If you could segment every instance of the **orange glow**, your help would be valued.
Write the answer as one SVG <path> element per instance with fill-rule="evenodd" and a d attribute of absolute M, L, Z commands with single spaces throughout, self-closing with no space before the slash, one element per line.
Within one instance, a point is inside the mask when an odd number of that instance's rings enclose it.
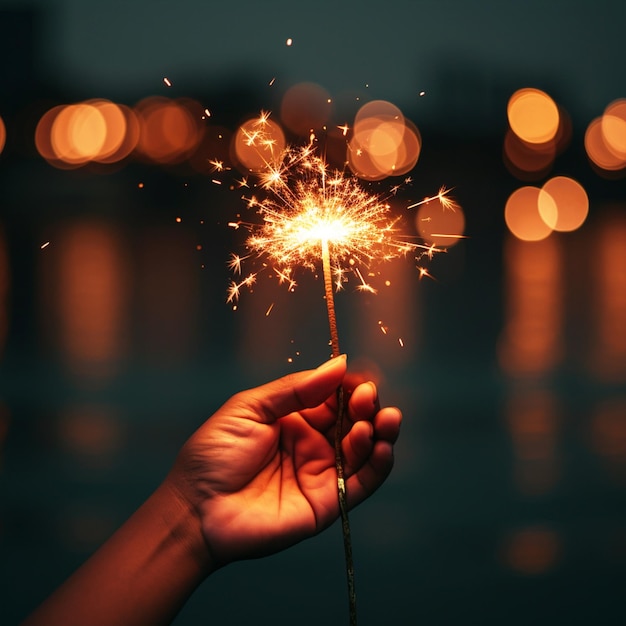
<path fill-rule="evenodd" d="M 556 143 L 552 141 L 541 144 L 530 144 L 523 141 L 509 128 L 503 144 L 503 155 L 505 164 L 512 174 L 521 180 L 529 181 L 541 179 L 547 174 L 552 167 L 556 156 Z"/>
<path fill-rule="evenodd" d="M 589 208 L 589 203 L 587 195 L 582 185 L 569 177 L 559 176 L 548 180 L 543 186 L 539 194 L 538 203 L 538 209 L 541 217 L 548 226 L 556 231 L 567 232 L 575 230 L 583 224 L 587 216 Z"/>
<path fill-rule="evenodd" d="M 99 153 L 103 146 L 106 138 L 106 123 L 104 117 L 95 106 L 83 104 L 64 106 L 55 117 L 51 129 L 51 145 L 56 158 L 69 164 L 83 164 L 92 159 Z"/>
<path fill-rule="evenodd" d="M 140 132 L 140 125 L 136 115 L 132 109 L 123 105 L 113 105 L 114 109 L 107 106 L 100 108 L 107 122 L 107 137 L 102 150 L 95 160 L 101 163 L 115 163 L 121 161 L 130 155 L 136 147 L 139 140 Z"/>
<path fill-rule="evenodd" d="M 1 116 L 0 119 L 0 154 L 1 154 L 4 148 L 6 141 L 6 129 L 5 124 Z"/>
<path fill-rule="evenodd" d="M 122 246 L 118 233 L 111 227 L 100 223 L 86 221 L 72 224 L 54 236 L 57 244 L 46 255 L 42 285 L 47 301 L 43 308 L 47 310 L 58 307 L 56 315 L 47 320 L 52 341 L 57 342 L 70 369 L 82 377 L 100 378 L 112 374 L 123 353 L 125 336 L 124 318 L 127 296 L 126 269 L 123 257 Z"/>
<path fill-rule="evenodd" d="M 617 157 L 626 161 L 626 99 L 621 99 L 615 101 L 608 105 L 601 119 L 602 134 L 606 147 Z"/>
<path fill-rule="evenodd" d="M 45 113 L 40 119 L 35 132 L 35 143 L 39 154 L 53 166 L 64 169 L 80 167 L 90 162 L 113 163 L 125 158 L 134 148 L 138 139 L 138 123 L 131 110 L 127 107 L 115 104 L 107 100 L 93 100 L 83 103 L 56 106 Z"/>
<path fill-rule="evenodd" d="M 303 137 L 308 137 L 311 132 L 321 129 L 328 121 L 331 113 L 330 96 L 326 90 L 314 83 L 300 83 L 291 87 L 283 96 L 280 111 L 280 118 L 287 129 Z"/>
<path fill-rule="evenodd" d="M 465 218 L 463 210 L 458 205 L 453 209 L 443 208 L 440 202 L 436 198 L 420 206 L 415 217 L 415 223 L 417 231 L 427 244 L 442 248 L 448 248 L 455 245 L 463 237 L 465 230 Z"/>
<path fill-rule="evenodd" d="M 253 118 L 241 125 L 234 137 L 234 157 L 244 168 L 254 172 L 260 172 L 267 169 L 268 164 L 278 165 L 283 156 L 286 145 L 286 139 L 281 127 L 265 115 L 260 118 Z"/>
<path fill-rule="evenodd" d="M 413 168 L 417 162 L 421 148 L 421 137 L 416 126 L 407 121 L 399 109 L 389 102 L 378 100 L 366 104 L 357 112 L 354 123 L 353 134 L 348 144 L 348 164 L 353 173 L 360 178 L 368 180 L 381 180 L 386 177 L 405 174 Z"/>
<path fill-rule="evenodd" d="M 554 367 L 561 358 L 563 347 L 562 327 L 563 303 L 562 251 L 557 240 L 552 238 L 537 242 L 528 243 L 509 237 L 505 243 L 504 254 L 505 278 L 505 324 L 499 347 L 499 361 L 504 370 L 513 375 L 536 375 L 545 373 Z"/>
<path fill-rule="evenodd" d="M 121 423 L 105 408 L 99 407 L 84 407 L 68 409 L 64 413 L 58 423 L 59 438 L 63 446 L 69 451 L 87 460 L 89 465 L 109 465 L 123 443 L 124 435 Z"/>
<path fill-rule="evenodd" d="M 594 412 L 591 424 L 592 445 L 595 453 L 602 457 L 613 461 L 621 465 L 626 471 L 626 397 L 617 397 L 601 404 Z"/>
<path fill-rule="evenodd" d="M 555 531 L 539 526 L 522 529 L 512 534 L 507 543 L 505 551 L 505 562 L 513 570 L 524 575 L 539 575 L 551 569 L 557 563 L 561 550 L 561 539 Z"/>
<path fill-rule="evenodd" d="M 603 130 L 603 118 L 601 117 L 593 120 L 588 126 L 585 134 L 584 143 L 587 154 L 592 163 L 602 170 L 609 172 L 616 172 L 626 168 L 626 158 L 620 156 L 610 149 L 607 145 Z M 614 126 L 613 122 L 609 122 L 604 125 L 610 128 Z"/>
<path fill-rule="evenodd" d="M 619 207 L 620 212 L 607 219 L 601 226 L 597 241 L 594 245 L 594 288 L 595 292 L 594 297 L 590 300 L 593 306 L 594 331 L 592 344 L 594 348 L 593 363 L 596 374 L 608 382 L 626 382 L 626 271 L 626 219 L 623 213 L 625 207 Z"/>
<path fill-rule="evenodd" d="M 558 130 L 560 117 L 557 105 L 545 92 L 532 88 L 524 88 L 514 93 L 509 100 L 507 108 L 507 114 L 510 127 L 517 136 L 524 141 L 533 144 L 542 144 L 555 138 Z"/>
<path fill-rule="evenodd" d="M 69 167 L 59 160 L 53 148 L 51 139 L 52 135 L 52 128 L 57 115 L 64 109 L 64 105 L 57 105 L 43 114 L 38 123 L 35 130 L 35 144 L 38 152 L 48 163 L 56 167 Z"/>
<path fill-rule="evenodd" d="M 200 125 L 201 115 L 191 113 L 195 109 L 203 110 L 195 101 L 175 100 L 158 97 L 151 97 L 143 100 L 135 106 L 135 112 L 139 121 L 140 131 L 136 149 L 143 156 L 158 163 L 165 164 L 179 163 L 192 154 L 201 141 L 202 137 L 202 129 Z"/>
<path fill-rule="evenodd" d="M 552 228 L 548 225 L 539 212 L 539 201 L 540 189 L 532 186 L 526 186 L 518 189 L 511 194 L 505 206 L 505 221 L 511 233 L 521 240 L 528 241 L 537 241 L 547 238 L 552 232 Z M 552 220 L 556 221 L 557 210 L 554 201 L 550 201 L 550 196 L 545 196 L 543 204 L 544 213 Z"/>
<path fill-rule="evenodd" d="M 8 334 L 9 324 L 9 308 L 8 304 L 10 285 L 10 280 L 9 257 L 7 247 L 7 243 L 3 228 L 0 226 L 0 358 L 2 355 Z"/>
<path fill-rule="evenodd" d="M 516 464 L 515 471 L 516 485 L 523 494 L 536 495 L 545 493 L 554 487 L 560 475 L 560 463 L 557 457 L 558 429 L 559 421 L 553 396 L 543 390 L 523 389 L 513 394 L 508 403 L 507 416 Z"/>

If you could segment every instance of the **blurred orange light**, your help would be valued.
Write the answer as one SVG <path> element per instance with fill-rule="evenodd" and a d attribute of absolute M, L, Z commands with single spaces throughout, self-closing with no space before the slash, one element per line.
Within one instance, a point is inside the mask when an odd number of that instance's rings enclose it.
<path fill-rule="evenodd" d="M 554 139 L 559 128 L 559 111 L 557 106 L 550 96 L 540 90 L 532 88 L 523 88 L 514 93 L 509 100 L 507 108 L 507 114 L 510 127 L 517 136 L 524 141 L 534 144 L 540 144 Z"/>
<path fill-rule="evenodd" d="M 280 109 L 280 118 L 284 125 L 291 131 L 301 136 L 308 136 L 311 132 L 322 128 L 327 122 L 330 116 L 331 108 L 329 101 L 330 97 L 328 92 L 319 85 L 312 83 L 300 83 L 291 87 L 283 96 Z"/>
<path fill-rule="evenodd" d="M 238 130 L 233 139 L 234 157 L 246 168 L 251 171 L 258 172 L 266 169 L 268 164 L 276 165 L 282 157 L 286 144 L 285 136 L 281 127 L 271 119 L 260 118 L 253 118 L 243 123 Z M 258 137 L 262 130 L 263 141 L 259 141 Z"/>
<path fill-rule="evenodd" d="M 424 240 L 428 244 L 433 244 L 438 247 L 444 248 L 448 248 L 456 244 L 462 237 L 465 231 L 465 217 L 461 206 L 454 209 L 443 208 L 438 200 L 434 199 L 420 206 L 415 217 L 415 222 L 418 233 Z"/>
<path fill-rule="evenodd" d="M 498 352 L 500 364 L 506 372 L 514 375 L 533 376 L 547 372 L 557 364 L 563 352 L 562 252 L 557 239 L 551 238 L 535 242 L 525 242 L 510 236 L 505 243 L 504 253 L 505 275 L 505 324 Z"/>
<path fill-rule="evenodd" d="M 9 324 L 9 297 L 10 283 L 9 256 L 7 242 L 4 230 L 0 224 L 0 356 L 1 358 L 8 334 Z"/>
<path fill-rule="evenodd" d="M 587 216 L 589 208 L 589 203 L 587 195 L 581 184 L 568 177 L 560 176 L 550 179 L 545 183 L 540 191 L 538 199 L 538 209 L 541 217 L 548 226 L 556 231 L 567 232 L 575 230 L 583 224 Z"/>
<path fill-rule="evenodd" d="M 380 180 L 386 177 L 401 175 L 411 170 L 417 162 L 421 148 L 421 139 L 418 129 L 411 123 L 406 121 L 398 107 L 386 101 L 378 100 L 367 103 L 360 108 L 355 117 L 353 133 L 348 145 L 348 164 L 353 173 L 359 177 L 368 180 Z"/>
<path fill-rule="evenodd" d="M 512 570 L 528 575 L 537 575 L 546 572 L 556 564 L 561 550 L 561 541 L 556 531 L 543 527 L 529 527 L 516 532 L 509 539 L 505 557 L 508 565 Z"/>
<path fill-rule="evenodd" d="M 608 105 L 602 117 L 602 134 L 607 148 L 619 158 L 626 161 L 626 99 L 619 99 Z"/>
<path fill-rule="evenodd" d="M 140 125 L 140 134 L 136 149 L 140 154 L 153 161 L 164 164 L 180 163 L 191 154 L 199 144 L 202 138 L 202 133 L 199 122 L 201 117 L 193 115 L 184 101 L 177 101 L 158 97 L 151 97 L 143 100 L 136 105 L 135 109 Z"/>
<path fill-rule="evenodd" d="M 626 158 L 620 157 L 607 146 L 603 130 L 603 118 L 601 117 L 593 120 L 588 126 L 585 135 L 584 142 L 586 151 L 589 158 L 597 167 L 608 172 L 615 172 L 626 168 Z M 613 123 L 608 123 L 609 128 L 613 126 Z"/>
<path fill-rule="evenodd" d="M 538 241 L 549 236 L 553 229 L 548 225 L 539 212 L 539 201 L 540 189 L 532 186 L 526 186 L 518 189 L 511 194 L 505 206 L 505 221 L 511 233 L 521 240 L 528 241 Z M 552 200 L 551 206 L 549 196 L 544 201 L 544 212 L 552 216 L 556 214 L 556 206 Z"/>
<path fill-rule="evenodd" d="M 125 309 L 127 302 L 126 276 L 128 276 L 118 232 L 108 225 L 87 221 L 73 224 L 56 235 L 56 257 L 48 258 L 46 267 L 48 279 L 42 285 L 48 295 L 58 307 L 58 326 L 51 327 L 54 339 L 59 341 L 68 366 L 77 376 L 101 378 L 111 374 L 121 358 L 125 342 Z"/>
<path fill-rule="evenodd" d="M 53 121 L 51 131 L 51 145 L 56 157 L 60 160 L 70 164 L 81 164 L 93 159 L 101 150 L 106 138 L 106 122 L 103 116 L 97 108 L 91 105 L 82 104 L 64 106 Z"/>
<path fill-rule="evenodd" d="M 542 144 L 530 144 L 520 139 L 512 130 L 508 129 L 503 145 L 504 161 L 510 172 L 520 180 L 529 181 L 541 179 L 548 173 L 554 162 L 556 155 L 556 144 L 553 140 Z"/>
<path fill-rule="evenodd" d="M 0 119 L 0 152 L 1 154 L 3 150 L 6 142 L 6 129 L 5 124 L 1 116 Z"/>
<path fill-rule="evenodd" d="M 595 372 L 601 380 L 613 383 L 626 381 L 626 271 L 626 219 L 624 211 L 625 207 L 620 205 L 617 212 L 608 218 L 601 224 L 597 239 L 594 243 L 594 293 L 591 302 L 593 306 L 593 331 L 592 343 L 593 349 L 592 362 Z"/>

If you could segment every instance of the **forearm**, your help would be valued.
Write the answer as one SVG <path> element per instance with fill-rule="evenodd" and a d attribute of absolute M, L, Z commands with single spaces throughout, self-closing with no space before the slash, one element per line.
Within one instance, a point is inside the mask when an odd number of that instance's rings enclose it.
<path fill-rule="evenodd" d="M 169 624 L 198 585 L 208 576 L 212 568 L 201 532 L 199 519 L 174 493 L 166 480 L 119 530 L 39 608 L 23 622 L 23 626 L 36 626 L 54 624 L 83 626 L 118 625 L 132 626 Z"/>

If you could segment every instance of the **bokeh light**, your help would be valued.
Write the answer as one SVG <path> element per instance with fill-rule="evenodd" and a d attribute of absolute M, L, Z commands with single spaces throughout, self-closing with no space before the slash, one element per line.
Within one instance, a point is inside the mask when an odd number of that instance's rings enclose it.
<path fill-rule="evenodd" d="M 127 157 L 136 146 L 139 134 L 139 126 L 133 111 L 125 106 L 116 104 L 107 100 L 97 99 L 75 104 L 55 106 L 43 114 L 38 123 L 35 132 L 35 144 L 39 154 L 53 166 L 64 169 L 76 168 L 92 162 L 107 163 L 115 163 Z"/>
<path fill-rule="evenodd" d="M 524 181 L 534 181 L 545 177 L 553 166 L 557 153 L 556 142 L 551 141 L 540 144 L 530 144 L 520 139 L 512 130 L 508 128 L 503 145 L 503 160 L 508 170 L 517 178 Z"/>
<path fill-rule="evenodd" d="M 524 141 L 533 144 L 541 144 L 552 140 L 556 137 L 560 119 L 559 110 L 553 99 L 547 94 L 539 89 L 525 88 L 515 92 L 509 100 L 507 108 L 507 115 L 510 127 L 517 136 Z"/>
<path fill-rule="evenodd" d="M 606 108 L 602 116 L 595 119 L 589 124 L 585 136 L 585 147 L 588 157 L 593 165 L 598 169 L 600 174 L 609 175 L 620 175 L 626 171 L 626 99 L 618 99 L 609 104 Z"/>
<path fill-rule="evenodd" d="M 386 101 L 376 100 L 363 105 L 356 114 L 352 136 L 348 144 L 347 159 L 351 171 L 360 178 L 368 180 L 380 180 L 389 176 L 404 175 L 416 165 L 421 149 L 421 137 L 419 131 L 415 125 L 407 121 L 398 107 Z"/>
<path fill-rule="evenodd" d="M 1 116 L 0 117 L 0 155 L 4 149 L 6 142 L 6 127 L 4 122 Z"/>
<path fill-rule="evenodd" d="M 287 90 L 282 99 L 280 110 L 280 118 L 285 127 L 294 133 L 301 136 L 306 137 L 313 131 L 321 129 L 328 121 L 332 110 L 330 94 L 320 86 L 314 83 L 299 83 Z"/>
<path fill-rule="evenodd" d="M 626 161 L 626 99 L 619 99 L 608 105 L 601 119 L 602 134 L 607 148 L 622 160 Z"/>
<path fill-rule="evenodd" d="M 140 134 L 136 149 L 137 152 L 149 160 L 162 164 L 171 164 L 180 163 L 190 156 L 201 142 L 203 128 L 200 123 L 202 107 L 193 101 L 185 100 L 172 100 L 160 97 L 149 97 L 139 102 L 134 109 L 139 120 Z"/>
<path fill-rule="evenodd" d="M 240 163 L 243 168 L 255 172 L 260 172 L 267 168 L 268 164 L 274 165 L 279 164 L 286 146 L 285 134 L 279 124 L 263 115 L 261 118 L 254 118 L 246 121 L 239 128 L 233 138 L 231 154 L 234 161 Z M 262 132 L 263 141 L 258 140 Z"/>
<path fill-rule="evenodd" d="M 0 356 L 1 358 L 9 331 L 9 299 L 11 272 L 8 245 L 4 230 L 0 223 Z"/>
<path fill-rule="evenodd" d="M 552 529 L 542 526 L 535 526 L 521 529 L 511 534 L 506 546 L 505 555 L 506 563 L 512 570 L 525 575 L 538 575 L 546 572 L 556 565 L 561 552 L 562 542 L 558 534 Z"/>
<path fill-rule="evenodd" d="M 505 293 L 504 328 L 498 347 L 499 362 L 504 371 L 515 377 L 534 377 L 546 374 L 558 364 L 564 351 L 563 322 L 563 254 L 557 238 L 550 238 L 534 242 L 522 241 L 514 237 L 507 237 L 504 248 Z"/>
<path fill-rule="evenodd" d="M 533 186 L 525 186 L 516 190 L 509 196 L 505 208 L 505 221 L 511 233 L 521 240 L 528 241 L 539 241 L 549 236 L 553 230 L 539 212 L 539 197 L 542 190 Z M 543 211 L 550 222 L 556 222 L 558 213 L 555 203 L 547 193 L 543 201 Z"/>
<path fill-rule="evenodd" d="M 570 177 L 560 176 L 549 179 L 541 188 L 538 199 L 538 208 L 540 216 L 549 227 L 556 231 L 567 232 L 575 230 L 583 224 L 588 214 L 589 208 L 589 202 L 587 194 L 582 185 Z"/>
<path fill-rule="evenodd" d="M 415 217 L 415 225 L 420 236 L 428 244 L 433 244 L 437 247 L 446 248 L 453 246 L 463 237 L 465 230 L 465 216 L 463 210 L 458 206 L 454 208 L 443 208 L 438 200 L 435 199 L 420 206 Z"/>
<path fill-rule="evenodd" d="M 591 365 L 595 374 L 602 381 L 612 383 L 622 383 L 626 382 L 626 299 L 626 220 L 626 206 L 620 204 L 615 207 L 612 215 L 600 224 L 599 231 L 593 245 L 594 253 L 592 261 L 594 272 L 593 293 L 590 301 L 593 307 L 593 334 L 591 340 L 593 351 Z"/>

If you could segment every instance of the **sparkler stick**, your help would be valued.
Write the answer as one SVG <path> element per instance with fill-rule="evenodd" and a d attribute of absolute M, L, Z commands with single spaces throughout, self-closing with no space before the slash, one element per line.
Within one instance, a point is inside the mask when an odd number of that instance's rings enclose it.
<path fill-rule="evenodd" d="M 326 162 L 315 154 L 313 135 L 309 144 L 300 148 L 287 147 L 279 154 L 274 153 L 274 144 L 265 132 L 269 114 L 265 114 L 245 133 L 247 146 L 258 146 L 264 165 L 258 173 L 261 187 L 267 191 L 267 197 L 260 199 L 254 196 L 247 198 L 249 208 L 254 208 L 262 218 L 262 224 L 247 224 L 241 221 L 230 223 L 235 229 L 244 226 L 251 230 L 246 245 L 251 254 L 270 258 L 272 263 L 265 266 L 273 269 L 281 284 L 286 282 L 290 291 L 297 286 L 292 271 L 297 265 L 315 270 L 321 260 L 333 358 L 340 355 L 333 289 L 340 289 L 344 274 L 350 271 L 360 280 L 359 291 L 377 292 L 366 282 L 358 266 L 387 261 L 413 252 L 417 261 L 425 256 L 430 257 L 443 249 L 397 237 L 396 224 L 399 218 L 390 217 L 390 205 L 379 196 L 365 191 L 355 177 L 340 171 L 329 172 Z M 356 626 L 357 621 L 354 570 L 344 474 L 344 463 L 341 448 L 345 408 L 343 390 L 341 385 L 337 390 L 337 416 L 334 446 L 338 497 L 344 545 L 351 626 Z M 256 281 L 258 273 L 252 273 L 238 281 L 231 281 L 227 301 L 237 301 L 243 287 L 251 287 Z M 454 210 L 457 205 L 447 195 L 449 191 L 442 187 L 437 195 L 412 205 L 416 206 L 437 199 L 443 207 Z M 229 264 L 236 274 L 241 274 L 241 257 L 233 255 Z M 429 274 L 420 267 L 420 277 Z M 333 286 L 333 271 L 337 279 Z"/>
<path fill-rule="evenodd" d="M 356 626 L 357 622 L 355 581 L 351 536 L 344 476 L 344 465 L 341 446 L 343 427 L 344 401 L 343 388 L 340 384 L 336 392 L 337 404 L 337 417 L 334 443 L 338 498 L 342 527 L 348 589 L 350 624 Z M 334 302 L 333 285 L 331 270 L 329 245 L 327 238 L 321 240 L 322 262 L 326 302 L 332 349 L 332 356 L 336 359 L 340 354 L 339 343 Z"/>

